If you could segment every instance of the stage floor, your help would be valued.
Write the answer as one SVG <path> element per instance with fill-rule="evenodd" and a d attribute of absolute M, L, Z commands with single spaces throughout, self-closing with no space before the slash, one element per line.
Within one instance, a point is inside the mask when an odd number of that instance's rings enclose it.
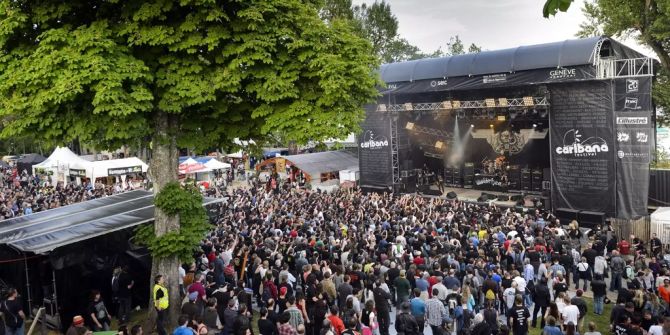
<path fill-rule="evenodd" d="M 430 197 L 435 197 L 446 198 L 447 193 L 452 192 L 456 193 L 458 199 L 470 202 L 477 202 L 479 197 L 484 193 L 491 194 L 498 196 L 504 196 L 506 199 L 513 195 L 520 195 L 520 193 L 505 193 L 489 191 L 485 191 L 473 189 L 459 188 L 449 187 L 445 187 L 442 195 L 423 195 Z M 494 200 L 489 202 L 498 205 L 508 207 L 512 207 L 516 206 L 516 201 L 508 201 Z M 432 185 L 430 189 L 436 191 L 438 190 L 437 186 Z"/>

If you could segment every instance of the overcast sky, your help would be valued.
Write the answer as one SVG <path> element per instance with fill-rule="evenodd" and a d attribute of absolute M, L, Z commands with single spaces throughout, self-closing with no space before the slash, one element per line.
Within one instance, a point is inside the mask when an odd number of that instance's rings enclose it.
<path fill-rule="evenodd" d="M 585 20 L 581 10 L 584 0 L 576 0 L 567 13 L 561 13 L 549 19 L 542 18 L 542 9 L 545 0 L 386 0 L 391 6 L 392 11 L 399 21 L 399 34 L 425 52 L 431 52 L 445 46 L 451 36 L 459 35 L 466 47 L 472 43 L 479 45 L 485 50 L 492 50 L 572 39 L 579 28 L 579 24 Z M 633 41 L 623 41 L 629 46 L 648 55 L 653 55 L 651 51 L 645 50 Z M 353 0 L 354 4 L 371 3 L 375 0 Z"/>

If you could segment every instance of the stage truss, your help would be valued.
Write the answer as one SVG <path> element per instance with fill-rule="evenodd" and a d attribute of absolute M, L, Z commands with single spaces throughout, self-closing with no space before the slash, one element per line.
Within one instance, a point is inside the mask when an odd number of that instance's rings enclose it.
<path fill-rule="evenodd" d="M 433 112 L 459 110 L 500 109 L 517 109 L 540 108 L 548 108 L 550 104 L 547 97 L 543 96 L 540 97 L 504 98 L 493 99 L 493 98 L 482 100 L 472 100 L 462 101 L 456 100 L 428 103 L 419 103 L 389 104 L 380 104 L 376 107 L 378 112 L 409 112 L 413 111 L 422 112 Z"/>

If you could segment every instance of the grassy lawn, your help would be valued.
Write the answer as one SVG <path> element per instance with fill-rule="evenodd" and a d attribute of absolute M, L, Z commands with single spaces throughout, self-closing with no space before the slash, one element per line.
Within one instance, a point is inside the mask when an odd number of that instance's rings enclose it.
<path fill-rule="evenodd" d="M 602 315 L 595 315 L 593 312 L 593 300 L 590 298 L 583 298 L 587 303 L 588 311 L 584 321 L 584 324 L 581 332 L 582 334 L 588 331 L 588 322 L 595 322 L 596 326 L 596 330 L 604 334 L 609 334 L 609 328 L 610 324 L 609 320 L 611 313 L 612 307 L 615 305 L 612 303 L 604 305 L 604 311 Z M 542 331 L 539 327 L 539 319 L 538 321 L 538 328 L 530 328 L 529 335 L 541 335 Z"/>

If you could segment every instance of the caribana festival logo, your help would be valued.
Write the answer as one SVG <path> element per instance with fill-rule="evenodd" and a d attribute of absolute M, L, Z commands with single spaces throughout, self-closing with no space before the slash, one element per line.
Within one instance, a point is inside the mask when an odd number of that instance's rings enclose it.
<path fill-rule="evenodd" d="M 609 148 L 607 143 L 603 138 L 594 136 L 583 139 L 583 136 L 578 129 L 571 129 L 564 134 L 563 139 L 563 145 L 556 148 L 555 152 L 560 155 L 571 155 L 577 157 L 583 157 L 596 156 L 602 152 L 608 152 Z"/>
<path fill-rule="evenodd" d="M 389 146 L 389 142 L 386 136 L 378 136 L 380 137 L 375 136 L 373 130 L 366 130 L 363 135 L 362 140 L 359 147 L 366 149 L 380 149 Z"/>

